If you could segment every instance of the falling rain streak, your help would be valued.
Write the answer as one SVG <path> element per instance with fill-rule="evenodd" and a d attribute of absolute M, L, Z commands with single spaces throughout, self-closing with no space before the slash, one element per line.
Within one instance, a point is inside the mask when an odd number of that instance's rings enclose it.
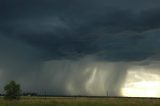
<path fill-rule="evenodd" d="M 65 94 L 70 95 L 79 95 L 100 96 L 117 96 L 148 97 L 159 97 L 160 95 L 159 91 L 160 85 L 160 74 L 158 68 L 159 68 L 157 64 L 160 62 L 154 62 L 149 65 L 141 65 L 141 63 L 133 62 L 128 63 L 128 62 L 98 62 L 93 60 L 93 59 L 88 58 L 86 59 L 82 59 L 79 61 L 63 60 L 65 61 L 50 61 L 46 62 L 46 66 L 45 70 L 49 72 L 53 72 L 52 74 L 54 79 L 57 75 L 59 78 L 54 84 L 53 82 L 53 86 L 58 86 L 56 85 L 62 86 L 64 85 Z M 117 73 L 121 68 L 121 73 Z M 60 70 L 63 70 L 63 75 Z M 55 67 L 56 64 L 56 69 Z M 46 69 L 48 68 L 49 70 Z"/>

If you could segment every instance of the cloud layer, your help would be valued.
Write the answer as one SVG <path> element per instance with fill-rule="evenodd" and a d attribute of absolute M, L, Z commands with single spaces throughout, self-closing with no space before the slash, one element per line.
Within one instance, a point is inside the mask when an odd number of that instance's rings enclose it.
<path fill-rule="evenodd" d="M 115 74 L 121 73 L 125 74 L 127 67 L 131 65 L 126 62 L 134 63 L 133 62 L 145 63 L 159 60 L 160 54 L 159 46 L 160 42 L 159 30 L 160 26 L 160 10 L 159 6 L 160 2 L 159 0 L 135 0 L 133 1 L 127 0 L 66 0 L 16 0 L 12 1 L 8 0 L 0 0 L 0 67 L 4 82 L 10 79 L 16 79 L 22 82 L 27 81 L 29 82 L 28 77 L 32 80 L 36 79 L 44 83 L 33 84 L 33 83 L 24 85 L 28 89 L 35 88 L 38 84 L 40 88 L 45 85 L 52 91 L 52 87 L 58 90 L 59 87 L 63 88 L 59 92 L 65 93 L 66 92 L 64 80 L 68 79 L 80 72 L 83 74 L 84 70 L 87 70 L 90 65 L 87 66 L 77 63 L 77 67 L 85 66 L 85 69 L 81 68 L 76 71 L 74 75 L 66 75 L 68 69 L 56 69 L 57 65 L 60 67 L 64 65 L 75 64 L 77 62 L 85 63 L 86 59 L 84 58 L 92 58 L 88 64 L 100 62 L 107 62 L 115 64 L 123 62 L 125 63 L 121 67 L 125 67 L 124 70 L 114 71 Z M 50 73 L 46 67 L 46 62 L 52 63 L 52 69 L 53 73 L 58 73 L 54 75 L 58 80 L 60 76 L 66 76 L 66 78 L 62 79 L 62 85 L 59 85 L 57 88 L 50 85 L 51 83 L 55 84 L 56 79 L 52 79 L 48 73 Z M 76 69 L 70 66 L 72 71 L 69 71 L 69 73 Z M 112 87 L 118 86 L 116 81 Z M 43 84 L 49 80 L 49 85 Z M 104 88 L 108 90 L 113 88 Z M 102 65 L 102 69 L 106 66 Z M 94 85 L 90 85 L 92 89 Z M 75 77 L 71 80 L 77 79 Z M 94 68 L 92 74 L 94 73 Z M 114 82 L 114 80 L 110 82 Z"/>

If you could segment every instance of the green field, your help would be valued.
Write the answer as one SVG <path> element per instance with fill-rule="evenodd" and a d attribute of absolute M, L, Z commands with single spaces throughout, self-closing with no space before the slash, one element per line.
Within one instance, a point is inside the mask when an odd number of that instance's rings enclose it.
<path fill-rule="evenodd" d="M 49 97 L 45 98 L 37 97 L 23 97 L 21 100 L 17 101 L 9 101 L 3 100 L 1 97 L 0 102 L 0 106 L 160 106 L 160 99 L 152 98 L 110 98 L 98 98 L 80 97 Z"/>

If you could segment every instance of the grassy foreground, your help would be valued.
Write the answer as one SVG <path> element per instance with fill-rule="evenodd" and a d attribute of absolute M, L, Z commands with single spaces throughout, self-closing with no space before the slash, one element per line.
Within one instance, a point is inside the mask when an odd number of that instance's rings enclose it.
<path fill-rule="evenodd" d="M 45 98 L 37 97 L 23 97 L 21 100 L 17 101 L 6 101 L 1 98 L 0 101 L 0 106 L 160 106 L 160 99 L 152 98 L 98 98 L 80 97 L 49 97 Z"/>

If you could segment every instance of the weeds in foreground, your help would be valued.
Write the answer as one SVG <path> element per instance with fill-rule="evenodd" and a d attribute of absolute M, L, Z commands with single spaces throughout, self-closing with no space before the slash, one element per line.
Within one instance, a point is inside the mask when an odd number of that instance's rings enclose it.
<path fill-rule="evenodd" d="M 81 97 L 81 98 L 76 97 L 76 98 L 59 97 L 45 98 L 33 97 L 29 97 L 25 98 L 25 97 L 20 100 L 14 101 L 8 101 L 1 99 L 0 100 L 0 106 L 160 106 L 160 99 L 155 99 L 133 98 L 85 98 Z"/>

